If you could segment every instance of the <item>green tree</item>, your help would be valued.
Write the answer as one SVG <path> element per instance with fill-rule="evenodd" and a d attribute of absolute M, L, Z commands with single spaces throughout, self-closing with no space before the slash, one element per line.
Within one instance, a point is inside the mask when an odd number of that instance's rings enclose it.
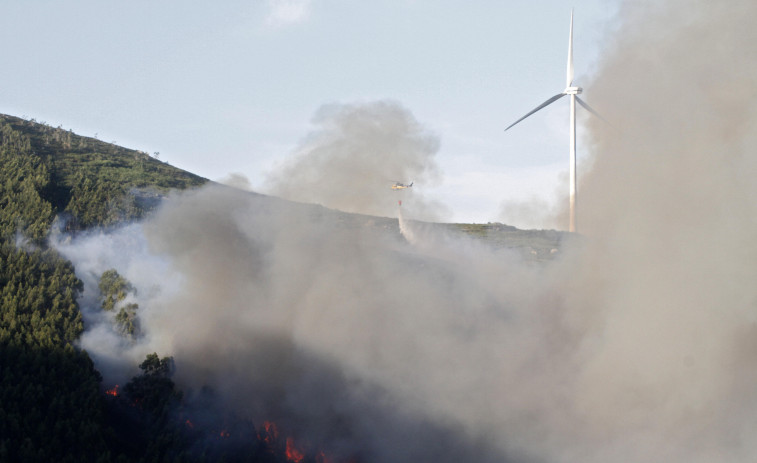
<path fill-rule="evenodd" d="M 107 311 L 111 311 L 115 308 L 116 304 L 124 300 L 129 292 L 134 290 L 131 284 L 114 269 L 108 269 L 101 276 L 98 285 L 102 297 L 101 307 Z"/>
<path fill-rule="evenodd" d="M 116 323 L 119 330 L 122 334 L 132 337 L 136 337 L 139 333 L 139 326 L 136 312 L 138 308 L 138 304 L 134 303 L 129 303 L 120 309 L 115 318 Z"/>
<path fill-rule="evenodd" d="M 18 231 L 23 236 L 38 243 L 42 243 L 48 232 L 54 216 L 54 211 L 51 204 L 43 198 L 42 193 L 49 185 L 50 176 L 46 167 L 37 156 L 31 152 L 29 138 L 11 128 L 9 124 L 3 124 L 0 133 L 0 236 L 5 240 L 11 240 Z"/>
<path fill-rule="evenodd" d="M 174 362 L 172 357 L 159 358 L 156 352 L 146 356 L 146 360 L 138 366 L 143 372 L 138 376 L 134 376 L 124 388 L 125 393 L 146 412 L 152 416 L 153 420 L 163 426 L 170 410 L 178 406 L 183 394 L 175 388 L 175 384 L 171 379 L 174 369 Z"/>

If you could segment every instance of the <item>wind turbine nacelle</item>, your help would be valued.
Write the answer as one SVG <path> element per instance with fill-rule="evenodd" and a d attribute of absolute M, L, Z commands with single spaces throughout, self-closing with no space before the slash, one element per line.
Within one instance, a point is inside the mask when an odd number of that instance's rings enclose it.
<path fill-rule="evenodd" d="M 563 93 L 567 95 L 572 95 L 581 94 L 583 89 L 580 87 L 567 87 L 564 91 Z"/>

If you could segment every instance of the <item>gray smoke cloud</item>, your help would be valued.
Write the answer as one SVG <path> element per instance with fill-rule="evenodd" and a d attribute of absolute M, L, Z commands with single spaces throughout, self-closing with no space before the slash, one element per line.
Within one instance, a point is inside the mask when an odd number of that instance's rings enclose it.
<path fill-rule="evenodd" d="M 577 376 L 575 406 L 581 411 L 586 435 L 597 437 L 597 460 L 624 461 L 750 461 L 756 453 L 755 430 L 755 321 L 757 317 L 753 236 L 757 233 L 755 172 L 757 68 L 756 30 L 757 4 L 748 1 L 716 2 L 671 1 L 663 2 L 627 2 L 621 10 L 622 23 L 587 93 L 617 129 L 592 119 L 593 169 L 580 185 L 579 227 L 591 238 L 591 245 L 575 275 L 592 287 L 582 287 L 581 305 L 566 313 L 593 331 L 579 346 L 583 354 Z"/>
<path fill-rule="evenodd" d="M 402 199 L 404 208 L 418 220 L 441 220 L 446 212 L 440 203 L 423 197 L 422 189 L 440 182 L 440 174 L 434 158 L 440 143 L 438 137 L 422 126 L 407 109 L 392 101 L 377 101 L 368 103 L 323 105 L 311 120 L 315 128 L 299 145 L 293 154 L 267 176 L 265 192 L 295 201 L 319 204 L 344 211 L 388 217 L 396 216 L 397 202 Z M 407 184 L 413 182 L 415 187 L 395 192 L 390 187 L 396 182 Z"/>
<path fill-rule="evenodd" d="M 553 262 L 536 264 L 415 222 L 352 217 L 322 208 L 290 203 L 214 185 L 174 196 L 148 221 L 112 233 L 83 236 L 57 244 L 85 278 L 114 266 L 137 286 L 145 338 L 121 351 L 101 344 L 91 319 L 83 343 L 100 364 L 154 351 L 176 357 L 178 385 L 190 391 L 210 385 L 228 406 L 256 421 L 269 420 L 337 455 L 372 462 L 447 461 L 589 462 L 748 462 L 757 454 L 757 268 L 754 264 L 757 221 L 755 83 L 757 79 L 756 4 L 746 1 L 723 3 L 677 1 L 629 3 L 621 9 L 621 21 L 591 88 L 591 102 L 616 128 L 598 122 L 592 126 L 593 171 L 581 177 L 579 225 L 584 237 L 566 242 Z M 298 187 L 361 178 L 400 180 L 375 157 L 366 175 L 363 163 L 355 163 L 345 132 L 372 132 L 377 113 L 409 114 L 395 105 L 336 107 L 307 145 L 315 155 L 278 179 Z M 411 119 L 401 118 L 411 152 L 431 156 L 434 144 Z M 344 196 L 345 208 L 380 207 L 357 187 L 330 189 L 327 198 Z M 335 175 L 304 181 L 321 166 Z M 124 252 L 103 252 L 116 237 Z M 340 153 L 338 169 L 330 169 L 332 152 Z M 423 167 L 399 173 L 422 175 Z"/>
<path fill-rule="evenodd" d="M 144 337 L 130 346 L 116 340 L 106 324 L 91 316 L 82 344 L 102 366 L 107 381 L 118 381 L 134 373 L 134 366 L 114 378 L 112 374 L 147 353 L 156 351 L 174 356 L 177 366 L 176 380 L 184 390 L 195 391 L 211 386 L 228 408 L 259 423 L 271 419 L 292 434 L 344 458 L 358 455 L 361 461 L 500 461 L 521 451 L 499 443 L 483 425 L 494 420 L 490 403 L 469 395 L 476 389 L 494 400 L 503 382 L 514 382 L 515 371 L 504 372 L 500 350 L 490 350 L 494 343 L 532 344 L 515 334 L 531 322 L 516 307 L 529 307 L 532 294 L 521 294 L 522 284 L 536 285 L 537 269 L 526 266 L 510 276 L 508 269 L 521 267 L 520 255 L 505 250 L 492 255 L 490 249 L 436 232 L 428 225 L 403 222 L 404 233 L 413 235 L 413 246 L 400 235 L 397 220 L 374 221 L 316 207 L 271 199 L 218 185 L 171 197 L 150 221 L 106 234 L 95 234 L 57 243 L 58 248 L 76 263 L 79 274 L 89 281 L 83 304 L 87 313 L 97 313 L 91 295 L 101 272 L 114 266 L 136 286 Z M 166 288 L 143 292 L 142 287 L 161 286 L 165 278 Z"/>

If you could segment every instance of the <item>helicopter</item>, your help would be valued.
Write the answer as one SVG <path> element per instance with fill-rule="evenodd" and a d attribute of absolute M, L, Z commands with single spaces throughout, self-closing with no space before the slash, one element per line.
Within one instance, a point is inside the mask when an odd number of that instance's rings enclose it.
<path fill-rule="evenodd" d="M 400 182 L 395 182 L 392 186 L 391 188 L 394 190 L 400 190 L 412 187 L 414 182 L 412 182 L 409 184 L 404 184 Z"/>

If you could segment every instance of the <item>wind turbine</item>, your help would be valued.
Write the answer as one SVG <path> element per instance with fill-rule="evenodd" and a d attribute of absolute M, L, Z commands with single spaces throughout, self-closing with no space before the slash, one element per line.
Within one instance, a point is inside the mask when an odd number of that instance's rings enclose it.
<path fill-rule="evenodd" d="M 597 113 L 584 102 L 577 95 L 582 93 L 583 88 L 573 85 L 574 74 L 573 61 L 573 11 L 571 11 L 571 17 L 569 39 L 567 71 L 566 87 L 564 91 L 552 97 L 516 121 L 505 129 L 506 131 L 531 115 L 561 98 L 566 95 L 570 95 L 570 216 L 569 231 L 576 232 L 576 219 L 575 215 L 576 207 L 576 102 L 593 114 L 601 118 Z"/>

